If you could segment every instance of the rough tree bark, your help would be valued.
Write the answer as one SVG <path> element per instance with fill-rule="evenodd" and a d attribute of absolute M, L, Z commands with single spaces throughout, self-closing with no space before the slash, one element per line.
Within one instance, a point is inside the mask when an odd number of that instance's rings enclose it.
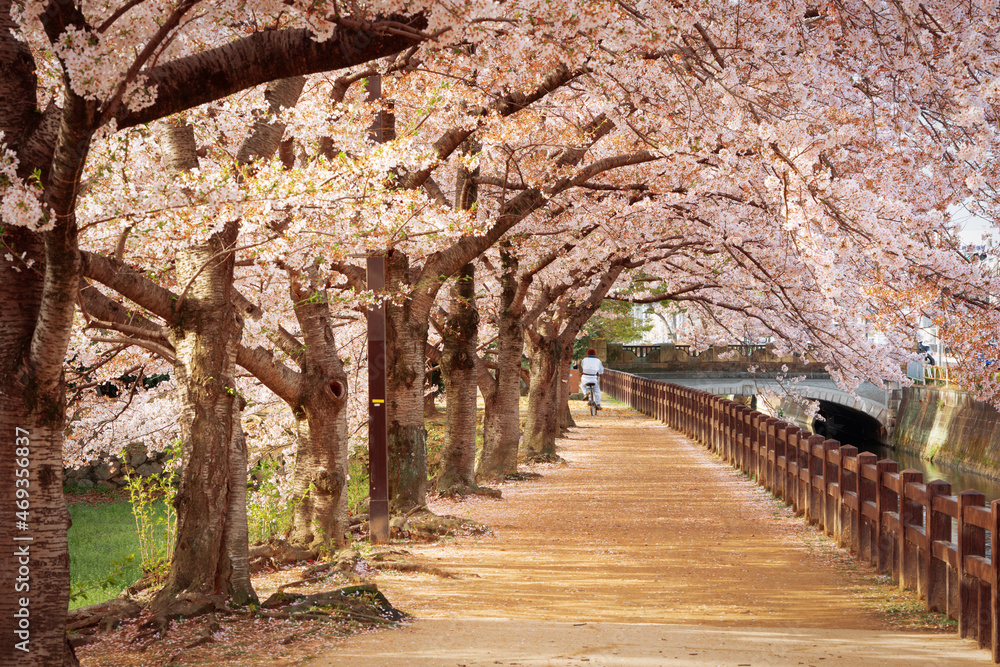
<path fill-rule="evenodd" d="M 521 319 L 521 306 L 523 298 L 519 299 L 517 274 L 518 270 L 518 259 L 510 251 L 501 249 L 501 287 L 495 376 L 491 375 L 482 360 L 477 360 L 479 385 L 484 397 L 484 436 L 483 451 L 477 467 L 477 477 L 486 480 L 500 480 L 517 472 L 517 453 L 520 440 L 520 426 L 519 403 L 524 334 Z"/>
<path fill-rule="evenodd" d="M 24 565 L 11 554 L 0 558 L 0 590 L 23 593 L 30 604 L 29 653 L 16 648 L 20 597 L 0 594 L 0 664 L 37 665 L 78 664 L 64 637 L 69 589 L 67 538 L 68 516 L 62 492 L 62 454 L 65 396 L 62 366 L 72 327 L 74 307 L 79 288 L 80 266 L 74 206 L 93 131 L 111 118 L 96 117 L 96 104 L 77 99 L 66 81 L 63 93 L 64 109 L 51 102 L 46 110 L 39 109 L 34 59 L 11 16 L 12 0 L 0 0 L 0 127 L 5 145 L 19 158 L 18 175 L 24 179 L 37 175 L 46 207 L 55 212 L 54 228 L 45 234 L 30 232 L 1 220 L 3 245 L 34 265 L 4 264 L 0 269 L 0 435 L 12 445 L 17 437 L 29 437 L 28 465 L 22 467 L 13 445 L 0 458 L 0 511 L 7 519 L 0 521 L 0 537 L 9 545 L 20 531 L 10 519 L 16 511 L 29 511 L 30 565 Z M 318 43 L 307 30 L 262 31 L 219 48 L 150 68 L 146 82 L 160 93 L 154 105 L 134 114 L 123 104 L 114 115 L 119 129 L 149 122 L 277 78 L 343 68 L 386 55 L 415 44 L 415 38 L 364 28 L 338 28 L 332 38 Z M 56 43 L 67 26 L 88 30 L 78 7 L 68 2 L 48 5 L 42 19 L 50 42 Z M 28 479 L 29 509 L 19 510 L 16 490 L 16 479 Z M 426 24 L 421 17 L 392 17 L 421 29 Z M 20 567 L 29 567 L 29 575 L 20 575 Z M 30 587 L 16 592 L 15 584 Z M 25 469 L 29 477 L 15 477 Z"/>
<path fill-rule="evenodd" d="M 531 378 L 529 387 L 528 408 L 522 447 L 524 451 L 534 458 L 555 458 L 555 440 L 559 433 L 556 410 L 558 389 L 558 370 L 564 346 L 560 345 L 552 321 L 545 321 L 540 328 L 540 332 L 529 328 L 527 339 L 528 354 L 530 362 Z"/>
<path fill-rule="evenodd" d="M 182 442 L 181 481 L 176 501 L 178 519 L 177 536 L 168 579 L 153 603 L 158 607 L 168 604 L 181 590 L 203 593 L 228 592 L 239 605 L 257 601 L 249 575 L 247 504 L 247 446 L 240 419 L 244 405 L 235 381 L 235 364 L 243 330 L 241 310 L 236 304 L 234 248 L 240 235 L 238 222 L 229 223 L 224 231 L 176 253 L 176 281 L 183 287 L 170 320 Z M 294 77 L 270 83 L 265 92 L 270 114 L 257 120 L 236 156 L 240 165 L 276 153 L 285 127 L 269 118 L 283 107 L 294 107 L 304 84 L 304 77 Z M 163 122 L 160 133 L 166 167 L 175 172 L 189 171 L 199 166 L 193 128 L 176 118 Z"/>
<path fill-rule="evenodd" d="M 573 346 L 572 340 L 577 336 L 574 332 L 570 343 L 563 348 L 561 360 L 557 373 L 558 383 L 557 403 L 556 407 L 558 427 L 561 432 L 576 425 L 569 408 L 569 396 L 574 390 L 570 383 L 570 376 L 572 360 Z"/>
<path fill-rule="evenodd" d="M 69 592 L 67 529 L 70 523 L 62 488 L 62 449 L 65 424 L 65 383 L 62 368 L 71 333 L 80 266 L 75 209 L 77 187 L 89 150 L 97 105 L 67 91 L 45 173 L 44 206 L 51 211 L 51 230 L 40 236 L 2 220 L 4 245 L 37 263 L 33 266 L 16 260 L 0 263 L 0 437 L 3 441 L 0 465 L 0 533 L 7 550 L 0 560 L 0 664 L 35 666 L 79 664 L 64 635 Z M 11 2 L 0 2 L 0 60 L 4 68 L 0 89 L 0 129 L 9 148 L 19 155 L 37 125 L 34 61 L 27 47 L 16 40 L 17 27 L 10 19 Z M 34 166 L 25 160 L 19 166 L 19 176 L 27 178 Z M 57 29 L 50 20 L 42 19 L 50 33 Z"/>
<path fill-rule="evenodd" d="M 423 395 L 425 356 L 429 325 L 429 306 L 423 301 L 405 299 L 401 304 L 386 302 L 386 379 L 388 416 L 387 439 L 389 462 L 389 486 L 391 511 L 405 512 L 425 504 L 427 488 L 426 431 L 424 426 Z M 403 253 L 393 249 L 387 254 L 386 269 L 386 286 L 390 293 L 410 292 L 409 258 Z"/>
<path fill-rule="evenodd" d="M 447 318 L 442 333 L 443 349 L 441 367 L 447 401 L 446 424 L 439 471 L 435 481 L 437 491 L 443 494 L 475 490 L 475 455 L 477 416 L 476 352 L 479 317 L 475 304 L 474 265 L 468 264 L 457 274 Z"/>
<path fill-rule="evenodd" d="M 31 342 L 42 304 L 43 278 L 38 272 L 2 262 L 0 266 L 0 311 L 3 315 L 0 331 L 0 434 L 4 455 L 0 457 L 0 505 L 7 515 L 0 522 L 0 538 L 5 548 L 0 565 L 0 664 L 38 666 L 79 664 L 65 641 L 65 621 L 69 595 L 69 562 L 66 530 L 71 525 L 62 489 L 63 392 L 48 391 L 32 368 Z M 6 242 L 13 252 L 29 251 L 32 256 L 43 252 L 40 236 L 16 229 L 7 231 Z M 25 628 L 20 625 L 22 614 L 28 614 Z M 55 349 L 57 364 L 64 357 Z"/>
<path fill-rule="evenodd" d="M 564 304 L 560 309 L 565 315 L 558 318 L 538 318 L 538 324 L 525 327 L 531 366 L 531 377 L 525 433 L 521 448 L 532 457 L 549 458 L 555 456 L 555 440 L 559 432 L 558 415 L 559 369 L 571 355 L 573 342 L 582 327 L 598 308 L 618 277 L 626 267 L 634 266 L 625 258 L 613 262 L 603 273 L 587 297 L 580 305 Z"/>
<path fill-rule="evenodd" d="M 182 451 L 180 483 L 175 502 L 178 516 L 177 536 L 168 579 L 153 604 L 161 607 L 182 590 L 210 594 L 226 591 L 240 604 L 257 600 L 250 581 L 247 559 L 246 482 L 246 447 L 239 421 L 243 402 L 235 381 L 235 361 L 243 330 L 243 320 L 232 295 L 234 255 L 227 251 L 235 245 L 239 226 L 230 223 L 224 231 L 176 253 L 177 284 L 189 285 L 171 326 L 170 341 L 174 349 Z"/>
<path fill-rule="evenodd" d="M 315 272 L 311 272 L 308 285 L 290 276 L 290 288 L 304 344 L 298 359 L 301 370 L 297 403 L 288 401 L 296 417 L 297 454 L 293 478 L 293 491 L 298 501 L 289 538 L 291 545 L 314 553 L 321 547 L 344 546 L 349 522 L 346 488 L 348 463 L 347 376 L 337 350 L 326 293 L 319 288 Z"/>

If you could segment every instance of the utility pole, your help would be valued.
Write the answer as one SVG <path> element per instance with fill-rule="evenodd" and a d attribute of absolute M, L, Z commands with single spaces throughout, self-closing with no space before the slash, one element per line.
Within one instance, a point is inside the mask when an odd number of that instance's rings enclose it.
<path fill-rule="evenodd" d="M 369 529 L 371 542 L 377 544 L 389 543 L 389 512 L 386 397 L 385 330 L 385 307 L 381 304 L 369 310 L 367 318 L 368 332 L 369 423 Z M 385 281 L 384 258 L 380 256 L 367 258 L 367 288 L 373 291 L 382 291 Z"/>
<path fill-rule="evenodd" d="M 386 328 L 384 305 L 380 302 L 378 306 L 369 310 L 367 318 L 368 336 L 369 420 L 369 529 L 371 542 L 375 544 L 387 544 L 390 538 L 387 439 L 385 337 Z M 379 293 L 385 288 L 385 257 L 380 255 L 367 258 L 367 288 Z M 367 101 L 377 103 L 381 100 L 381 75 L 376 74 L 367 81 Z M 376 115 L 371 131 L 372 138 L 379 144 L 385 141 L 383 110 L 379 110 Z"/>

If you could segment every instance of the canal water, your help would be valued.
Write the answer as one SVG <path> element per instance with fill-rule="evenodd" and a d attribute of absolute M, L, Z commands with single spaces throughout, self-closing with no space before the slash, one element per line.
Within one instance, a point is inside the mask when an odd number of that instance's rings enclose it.
<path fill-rule="evenodd" d="M 913 469 L 922 472 L 925 483 L 937 479 L 951 483 L 952 495 L 968 489 L 975 489 L 985 494 L 987 505 L 992 500 L 1000 498 L 1000 480 L 969 472 L 945 465 L 937 465 L 913 455 L 878 444 L 873 446 L 869 444 L 863 450 L 860 445 L 858 450 L 874 452 L 880 459 L 887 458 L 898 461 L 900 470 Z"/>
<path fill-rule="evenodd" d="M 842 409 L 838 406 L 821 403 L 820 413 L 822 420 L 813 422 L 811 431 L 856 447 L 861 451 L 872 452 L 881 459 L 889 458 L 897 461 L 900 470 L 913 469 L 922 472 L 924 483 L 937 479 L 950 483 L 953 495 L 968 489 L 976 489 L 985 495 L 987 504 L 994 499 L 1000 499 L 1000 480 L 963 470 L 944 464 L 938 464 L 922 459 L 918 456 L 894 449 L 883 444 L 878 438 L 879 424 L 865 415 Z"/>
<path fill-rule="evenodd" d="M 866 415 L 834 405 L 820 403 L 821 421 L 814 421 L 811 431 L 856 447 L 860 450 L 873 453 L 881 459 L 891 459 L 897 461 L 900 470 L 913 469 L 922 472 L 924 483 L 937 479 L 951 483 L 952 495 L 968 489 L 976 489 L 985 495 L 987 504 L 994 499 L 1000 499 L 1000 480 L 963 470 L 944 464 L 936 464 L 909 453 L 894 449 L 883 444 L 879 439 L 879 424 Z"/>

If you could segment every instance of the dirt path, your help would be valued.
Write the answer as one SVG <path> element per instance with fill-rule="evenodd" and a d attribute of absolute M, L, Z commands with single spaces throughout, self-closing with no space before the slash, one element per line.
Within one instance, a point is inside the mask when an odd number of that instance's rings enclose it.
<path fill-rule="evenodd" d="M 492 536 L 458 538 L 442 544 L 407 546 L 415 560 L 456 575 L 452 579 L 424 574 L 382 574 L 377 581 L 390 600 L 418 618 L 410 627 L 350 639 L 310 665 L 514 665 L 845 664 L 990 664 L 988 653 L 950 635 L 888 632 L 877 615 L 860 607 L 845 583 L 848 575 L 803 541 L 804 525 L 729 467 L 668 428 L 623 408 L 610 408 L 595 418 L 576 414 L 580 426 L 559 444 L 567 465 L 539 466 L 543 478 L 505 485 L 504 500 L 438 501 L 435 512 L 470 517 L 494 527 Z"/>

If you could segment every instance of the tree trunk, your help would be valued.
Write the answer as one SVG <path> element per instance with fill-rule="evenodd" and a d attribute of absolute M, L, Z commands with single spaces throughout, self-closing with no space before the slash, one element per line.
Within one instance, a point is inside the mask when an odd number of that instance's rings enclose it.
<path fill-rule="evenodd" d="M 51 229 L 41 236 L 16 226 L 0 225 L 9 259 L 0 263 L 0 434 L 7 456 L 0 456 L 0 532 L 9 550 L 0 562 L 0 664 L 39 666 L 80 664 L 66 640 L 65 629 L 69 590 L 67 529 L 70 523 L 62 488 L 66 388 L 63 367 L 72 329 L 81 272 L 75 209 L 77 187 L 89 150 L 96 105 L 67 91 L 51 163 L 47 165 L 43 205 L 50 214 Z M 10 4 L 0 5 L 0 53 L 11 54 L 6 49 L 15 30 L 10 26 Z M 12 73 L 34 77 L 29 55 Z M 0 92 L 10 94 L 10 79 L 0 82 Z M 2 104 L 4 114 L 13 112 L 9 99 Z"/>
<path fill-rule="evenodd" d="M 55 395 L 42 393 L 26 362 L 42 299 L 42 276 L 32 270 L 15 271 L 12 262 L 0 262 L 0 415 L 0 434 L 6 454 L 0 457 L 0 506 L 6 514 L 0 522 L 0 539 L 6 551 L 0 561 L 0 664 L 34 666 L 79 664 L 65 641 L 65 622 L 70 587 L 67 534 L 70 521 L 62 489 L 64 390 Z M 3 237 L 7 247 L 18 253 L 26 251 L 29 257 L 42 257 L 41 236 L 16 227 L 8 227 Z"/>
<path fill-rule="evenodd" d="M 309 551 L 325 548 L 345 546 L 348 523 L 348 508 L 346 491 L 348 427 L 345 407 L 347 395 L 346 378 L 328 381 L 318 378 L 311 386 L 296 419 L 297 452 L 292 484 L 294 495 L 298 499 L 289 540 L 293 546 Z"/>
<path fill-rule="evenodd" d="M 177 538 L 167 582 L 154 601 L 154 606 L 162 606 L 183 590 L 211 594 L 228 592 L 239 605 L 256 599 L 246 567 L 247 551 L 245 444 L 240 423 L 241 399 L 235 381 L 235 360 L 244 325 L 239 310 L 232 302 L 233 254 L 218 254 L 236 240 L 236 225 L 229 225 L 223 235 L 215 234 L 206 242 L 185 249 L 177 254 L 176 271 L 179 285 L 191 283 L 179 309 L 177 323 L 171 332 L 171 341 L 176 351 L 175 376 L 178 387 L 179 419 L 182 441 L 182 463 L 180 485 L 175 501 L 178 515 Z"/>
<path fill-rule="evenodd" d="M 294 277 L 290 281 L 291 293 L 304 343 L 304 352 L 301 363 L 305 386 L 300 404 L 292 407 L 295 414 L 298 446 L 293 479 L 293 489 L 298 502 L 289 541 L 294 546 L 310 551 L 325 548 L 345 546 L 349 520 L 346 488 L 348 471 L 347 377 L 340 359 L 331 325 L 327 295 L 318 286 L 317 274 L 313 271 L 307 288 Z"/>
<path fill-rule="evenodd" d="M 519 405 L 521 374 L 521 363 L 524 341 L 520 313 L 514 311 L 514 302 L 517 290 L 517 259 L 510 253 L 502 253 L 501 258 L 504 265 L 504 272 L 501 278 L 501 304 L 498 327 L 496 379 L 492 391 L 484 391 L 485 406 L 484 415 L 484 436 L 483 451 L 477 469 L 477 476 L 489 480 L 499 480 L 517 472 L 517 453 L 520 440 L 520 422 Z"/>
<path fill-rule="evenodd" d="M 450 313 L 442 333 L 443 349 L 441 367 L 447 402 L 445 432 L 441 455 L 441 465 L 436 481 L 436 487 L 439 493 L 475 487 L 475 467 L 477 388 L 476 373 L 477 333 L 479 318 L 475 303 L 474 265 L 468 263 L 456 276 L 457 283 L 453 289 Z"/>
<path fill-rule="evenodd" d="M 229 590 L 237 604 L 244 604 L 257 599 L 252 587 L 249 566 L 249 546 L 247 504 L 247 482 L 248 460 L 247 444 L 240 417 L 246 401 L 238 394 L 234 401 L 236 407 L 231 419 L 231 435 L 229 439 L 229 465 L 228 488 L 229 493 L 224 530 L 224 571 L 228 570 L 228 574 L 230 581 Z M 232 359 L 235 363 L 235 352 Z"/>
<path fill-rule="evenodd" d="M 568 347 L 564 347 L 557 373 L 558 381 L 557 407 L 558 425 L 560 433 L 576 425 L 569 408 L 569 395 L 574 391 L 570 384 L 570 377 L 572 358 L 572 342 Z"/>
<path fill-rule="evenodd" d="M 529 354 L 531 369 L 531 376 L 528 401 L 528 409 L 522 449 L 531 456 L 540 457 L 555 457 L 555 440 L 558 435 L 558 427 L 556 410 L 558 389 L 557 385 L 561 348 L 551 336 L 539 335 L 533 340 L 529 340 Z"/>
<path fill-rule="evenodd" d="M 430 391 L 426 391 L 424 398 L 424 413 L 425 417 L 436 417 L 440 414 L 440 410 L 437 409 L 435 400 L 436 398 L 436 392 Z"/>
<path fill-rule="evenodd" d="M 386 301 L 386 373 L 388 416 L 387 432 L 390 506 L 392 511 L 403 512 L 425 504 L 427 487 L 426 431 L 424 425 L 423 381 L 425 376 L 426 348 L 428 333 L 428 313 L 421 307 L 417 313 L 412 298 L 406 298 L 401 305 Z M 386 284 L 391 293 L 409 293 L 409 263 L 405 253 L 394 250 L 387 253 L 386 270 Z"/>

